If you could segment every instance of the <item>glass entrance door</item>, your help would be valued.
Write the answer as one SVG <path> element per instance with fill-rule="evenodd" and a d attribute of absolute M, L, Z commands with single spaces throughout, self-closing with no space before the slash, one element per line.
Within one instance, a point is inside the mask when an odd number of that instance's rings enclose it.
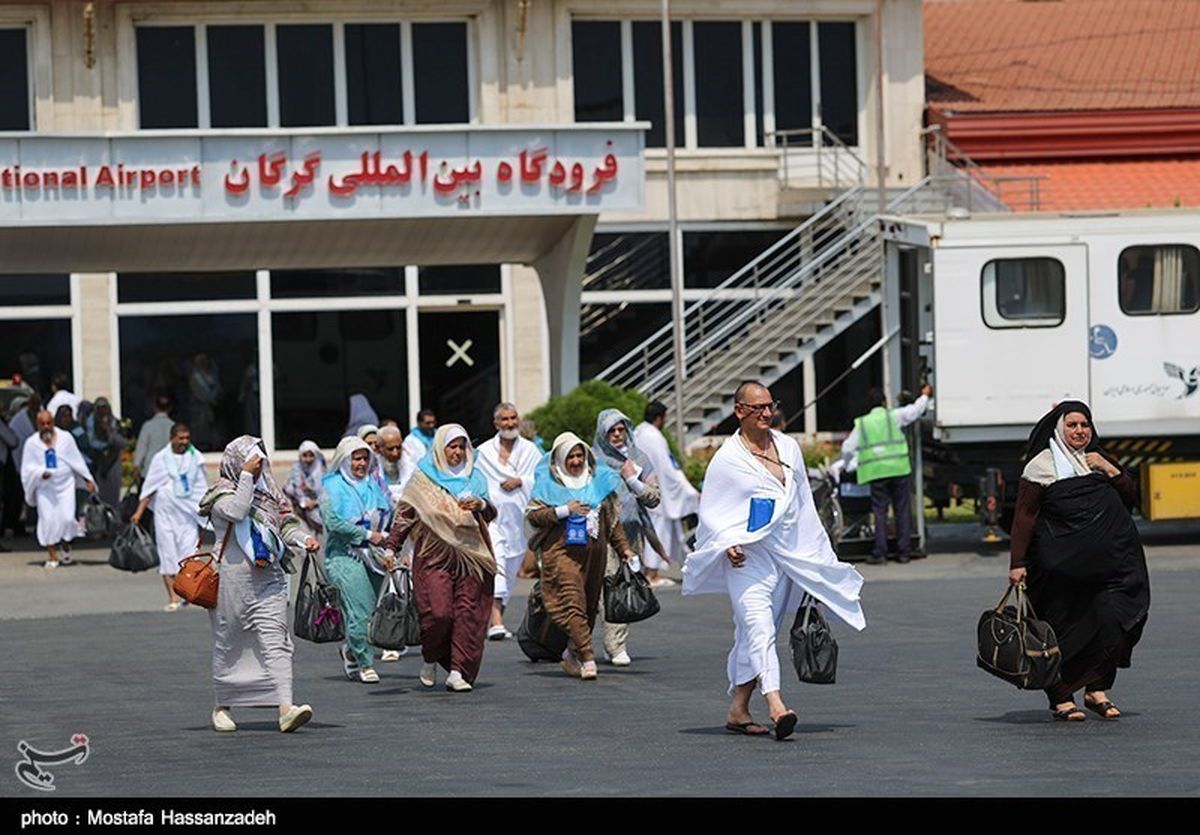
<path fill-rule="evenodd" d="M 492 412 L 501 397 L 501 347 L 499 310 L 422 311 L 418 316 L 421 406 L 434 409 L 439 423 L 461 423 L 476 444 L 493 435 Z"/>

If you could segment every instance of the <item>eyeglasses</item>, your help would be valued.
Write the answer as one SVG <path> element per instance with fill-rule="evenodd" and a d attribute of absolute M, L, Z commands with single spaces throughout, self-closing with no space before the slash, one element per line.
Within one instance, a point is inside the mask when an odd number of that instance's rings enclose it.
<path fill-rule="evenodd" d="M 384 446 L 385 451 L 392 451 L 397 450 L 402 448 L 402 445 L 398 444 L 389 444 Z"/>
<path fill-rule="evenodd" d="M 748 411 L 751 415 L 776 411 L 782 407 L 782 402 L 778 400 L 771 401 L 773 402 L 762 404 L 749 404 L 738 401 L 736 405 Z"/>

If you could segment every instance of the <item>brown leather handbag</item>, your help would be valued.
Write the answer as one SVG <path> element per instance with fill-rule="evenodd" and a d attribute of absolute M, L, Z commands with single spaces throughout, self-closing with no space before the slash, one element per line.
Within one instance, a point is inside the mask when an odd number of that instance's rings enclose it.
<path fill-rule="evenodd" d="M 198 552 L 181 561 L 179 570 L 173 583 L 174 592 L 190 603 L 208 609 L 215 608 L 218 600 L 219 580 L 218 570 L 214 566 L 214 558 L 211 552 Z M 222 542 L 215 563 L 219 565 L 233 527 L 230 523 Z"/>

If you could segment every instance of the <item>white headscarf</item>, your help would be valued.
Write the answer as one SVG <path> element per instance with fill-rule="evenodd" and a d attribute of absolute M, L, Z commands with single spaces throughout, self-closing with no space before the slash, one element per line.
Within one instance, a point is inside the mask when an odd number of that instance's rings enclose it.
<path fill-rule="evenodd" d="M 359 450 L 365 450 L 371 453 L 371 447 L 358 437 L 351 436 L 341 439 L 333 455 L 331 462 L 331 469 L 340 473 L 348 480 L 354 482 L 362 480 L 354 476 L 351 470 L 351 461 L 353 453 Z M 370 467 L 369 463 L 368 472 Z"/>
<path fill-rule="evenodd" d="M 456 423 L 444 424 L 437 429 L 432 446 L 432 451 L 435 465 L 442 471 L 455 476 L 470 476 L 474 466 L 474 451 L 465 428 Z M 467 440 L 464 459 L 457 467 L 452 467 L 448 464 L 445 453 L 445 448 L 451 443 L 459 438 Z"/>

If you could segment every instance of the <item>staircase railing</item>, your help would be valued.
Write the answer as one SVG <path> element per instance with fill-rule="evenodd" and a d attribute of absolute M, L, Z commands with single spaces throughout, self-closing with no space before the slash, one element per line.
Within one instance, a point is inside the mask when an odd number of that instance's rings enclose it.
<path fill-rule="evenodd" d="M 785 187 L 810 187 L 844 189 L 863 185 L 867 166 L 858 154 L 827 128 L 823 126 L 817 128 L 810 128 L 769 131 L 765 135 L 768 145 L 780 149 L 780 180 Z"/>
<path fill-rule="evenodd" d="M 743 323 L 758 309 L 757 302 L 780 287 L 793 287 L 795 283 L 790 281 L 806 264 L 811 263 L 845 235 L 847 229 L 856 228 L 864 215 L 862 187 L 857 187 L 842 194 L 709 292 L 705 298 L 687 306 L 684 311 L 685 363 L 690 368 L 693 362 L 703 362 L 704 354 L 737 323 Z M 597 375 L 616 386 L 637 388 L 645 392 L 659 392 L 671 381 L 674 366 L 672 324 L 668 323 Z"/>
<path fill-rule="evenodd" d="M 1042 175 L 1011 175 L 997 176 L 989 174 L 945 135 L 941 125 L 932 125 L 921 130 L 926 142 L 926 166 L 929 178 L 947 200 L 944 208 L 955 206 L 971 211 L 1006 211 L 1021 210 L 1036 211 L 1040 209 Z"/>

